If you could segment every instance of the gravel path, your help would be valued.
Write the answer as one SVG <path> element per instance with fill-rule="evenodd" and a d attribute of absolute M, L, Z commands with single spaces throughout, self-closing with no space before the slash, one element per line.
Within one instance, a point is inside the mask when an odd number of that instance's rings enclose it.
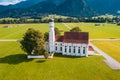
<path fill-rule="evenodd" d="M 91 43 L 90 42 L 91 47 L 92 45 L 94 49 L 105 58 L 104 62 L 105 60 L 105 64 L 106 62 L 108 66 L 113 69 L 116 70 L 120 69 L 120 63 L 116 60 L 108 55 L 106 55 L 108 54 L 104 52 Z"/>
<path fill-rule="evenodd" d="M 90 41 L 119 41 L 120 39 L 90 39 Z"/>
<path fill-rule="evenodd" d="M 8 39 L 10 40 L 6 39 L 0 39 L 0 42 L 19 42 L 20 40 Z"/>

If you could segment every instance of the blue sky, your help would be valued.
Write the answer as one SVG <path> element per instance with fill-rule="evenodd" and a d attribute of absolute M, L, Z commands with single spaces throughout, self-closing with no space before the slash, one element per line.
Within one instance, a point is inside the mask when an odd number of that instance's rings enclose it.
<path fill-rule="evenodd" d="M 26 1 L 24 0 L 0 0 L 0 5 L 5 5 L 14 4 L 18 3 L 22 1 Z"/>

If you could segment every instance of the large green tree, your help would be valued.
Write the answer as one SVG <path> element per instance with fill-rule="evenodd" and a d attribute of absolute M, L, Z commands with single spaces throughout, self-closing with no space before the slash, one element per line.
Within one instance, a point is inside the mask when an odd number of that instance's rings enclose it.
<path fill-rule="evenodd" d="M 21 44 L 21 48 L 26 52 L 27 52 L 28 55 L 33 55 L 31 54 L 38 55 L 43 55 L 45 51 L 45 45 L 44 36 L 40 31 L 32 29 L 33 28 L 29 28 L 25 34 L 22 41 L 20 42 Z"/>
<path fill-rule="evenodd" d="M 45 32 L 44 35 L 45 42 L 46 41 L 48 41 L 49 37 L 49 32 Z"/>
<path fill-rule="evenodd" d="M 79 27 L 75 27 L 70 30 L 72 32 L 81 32 L 82 31 Z"/>
<path fill-rule="evenodd" d="M 55 30 L 55 35 L 60 35 L 60 30 L 59 29 L 55 27 L 54 32 Z"/>

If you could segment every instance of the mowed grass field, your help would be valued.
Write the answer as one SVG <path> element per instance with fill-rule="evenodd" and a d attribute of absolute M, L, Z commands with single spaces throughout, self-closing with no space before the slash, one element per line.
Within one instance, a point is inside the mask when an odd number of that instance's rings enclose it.
<path fill-rule="evenodd" d="M 119 80 L 120 78 L 120 70 L 113 70 L 106 65 L 103 60 L 105 59 L 101 56 L 91 56 L 87 58 L 86 57 L 76 58 L 72 57 L 68 57 L 57 55 L 52 59 L 44 60 L 46 59 L 40 59 L 28 60 L 26 57 L 26 53 L 21 50 L 19 42 L 0 42 L 0 80 Z M 120 27 L 113 24 L 106 24 L 105 22 L 104 27 L 102 24 L 100 27 L 96 27 L 95 24 L 96 23 L 65 23 L 72 28 L 78 26 L 84 31 L 91 33 L 89 34 L 91 39 L 96 38 L 120 38 Z M 33 28 L 39 30 L 44 33 L 49 31 L 49 25 L 47 24 L 0 24 L 0 39 L 22 39 L 23 35 L 26 31 L 29 28 Z M 55 26 L 59 28 L 61 30 L 62 36 L 64 32 L 65 31 L 69 31 L 69 30 L 64 24 L 60 23 L 56 23 Z M 119 49 L 117 49 L 119 47 L 113 49 L 115 49 L 116 50 L 112 50 L 111 48 L 111 54 L 114 54 L 114 51 L 117 50 L 119 54 Z M 3 28 L 3 26 L 7 26 L 5 25 L 12 26 L 11 28 Z M 95 41 L 94 44 L 95 44 L 100 43 Z M 116 42 L 116 44 L 120 44 L 119 42 Z M 120 55 L 116 54 L 114 55 L 118 56 Z M 103 49 L 107 49 L 109 48 L 105 48 Z M 106 44 L 106 42 L 103 43 Z M 99 48 L 99 44 L 98 45 Z"/>
<path fill-rule="evenodd" d="M 120 38 L 120 26 L 117 26 L 114 24 L 101 23 L 101 26 L 97 27 L 96 28 L 95 23 L 65 23 L 72 28 L 77 26 L 81 28 L 83 30 L 81 31 L 89 32 L 89 36 L 91 39 L 98 38 Z M 42 24 L 0 24 L 0 39 L 22 39 L 23 35 L 26 31 L 28 28 L 33 28 L 39 30 L 44 33 L 44 32 L 48 32 L 49 30 L 49 24 L 45 23 L 47 24 L 40 23 Z M 56 27 L 60 29 L 63 36 L 64 31 L 69 31 L 69 30 L 64 24 L 60 23 L 56 23 L 55 26 Z M 13 28 L 2 28 L 5 26 L 10 26 Z"/>
<path fill-rule="evenodd" d="M 40 23 L 42 24 L 0 24 L 0 39 L 22 39 L 22 38 L 24 34 L 28 28 L 35 28 L 33 29 L 39 30 L 44 33 L 49 31 L 49 24 L 44 24 Z M 61 23 L 57 23 L 56 25 L 55 23 L 56 27 L 60 28 L 60 29 L 62 32 L 63 34 L 63 32 L 68 30 L 67 27 L 66 27 L 62 24 Z M 5 26 L 9 26 L 12 28 L 2 28 Z"/>
<path fill-rule="evenodd" d="M 99 48 L 105 52 L 109 54 L 108 55 L 112 56 L 112 57 L 120 62 L 120 41 L 92 41 L 93 45 L 94 44 Z"/>
<path fill-rule="evenodd" d="M 103 38 L 101 39 L 106 38 L 120 38 L 120 26 L 118 26 L 115 24 L 100 23 L 98 23 L 96 24 L 100 24 L 100 26 L 95 26 L 96 23 L 70 23 L 68 23 L 66 24 L 72 28 L 76 26 L 80 27 L 80 28 L 83 32 L 86 31 L 84 32 L 89 32 L 89 37 L 93 39 L 99 38 Z"/>
<path fill-rule="evenodd" d="M 85 57 L 78 58 L 61 56 L 57 55 L 52 59 L 44 60 L 46 59 L 39 59 L 29 60 L 27 59 L 25 54 L 20 48 L 20 44 L 17 42 L 0 42 L 0 80 L 119 80 L 120 78 L 120 71 L 113 70 L 111 69 L 102 61 L 105 59 L 101 56 L 91 56 L 87 58 Z"/>

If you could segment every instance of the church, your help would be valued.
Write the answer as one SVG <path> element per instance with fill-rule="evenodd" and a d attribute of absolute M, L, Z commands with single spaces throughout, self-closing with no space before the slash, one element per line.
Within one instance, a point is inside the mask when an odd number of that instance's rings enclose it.
<path fill-rule="evenodd" d="M 62 55 L 77 56 L 84 56 L 88 57 L 90 55 L 94 55 L 94 48 L 93 50 L 92 46 L 89 45 L 89 33 L 87 32 L 64 32 L 64 35 L 62 36 L 55 36 L 54 25 L 54 20 L 52 17 L 49 21 L 50 32 L 49 33 L 49 39 L 47 43 L 46 41 L 46 51 L 50 52 L 52 54 L 57 53 L 55 54 L 60 53 L 62 53 Z"/>

